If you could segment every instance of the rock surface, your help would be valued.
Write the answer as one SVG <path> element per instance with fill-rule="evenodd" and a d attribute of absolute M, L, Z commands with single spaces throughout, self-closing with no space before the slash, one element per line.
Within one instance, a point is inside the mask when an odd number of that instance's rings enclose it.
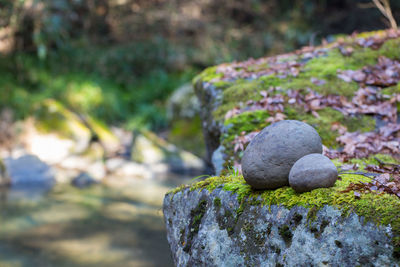
<path fill-rule="evenodd" d="M 305 192 L 310 191 L 317 188 L 325 188 L 330 187 L 334 185 L 337 179 L 338 175 L 337 169 L 330 159 L 325 156 L 321 154 L 310 154 L 303 157 L 296 161 L 289 173 L 289 184 L 295 191 L 300 192 Z"/>
<path fill-rule="evenodd" d="M 188 83 L 181 86 L 177 89 L 174 92 L 168 100 L 167 105 L 167 116 L 169 120 L 177 119 L 182 118 L 186 118 L 190 119 L 196 116 L 200 111 L 200 104 L 198 99 L 195 94 L 192 84 Z"/>
<path fill-rule="evenodd" d="M 161 165 L 159 164 L 167 164 L 167 168 L 174 173 L 181 174 L 198 175 L 203 173 L 205 168 L 203 160 L 193 154 L 183 150 L 168 142 L 160 138 L 153 133 L 146 131 L 142 131 L 136 134 L 133 141 L 131 153 L 133 161 L 153 167 L 155 169 Z"/>
<path fill-rule="evenodd" d="M 343 132 L 344 128 L 349 132 L 374 133 L 380 126 L 371 115 L 380 113 L 381 109 L 374 109 L 373 114 L 354 110 L 349 113 L 357 116 L 351 116 L 336 106 L 331 100 L 324 102 L 331 96 L 341 96 L 341 102 L 346 99 L 357 99 L 362 94 L 365 81 L 360 82 L 350 78 L 346 83 L 339 74 L 343 70 L 351 72 L 357 69 L 357 73 L 363 73 L 362 69 L 367 69 L 379 63 L 379 58 L 383 57 L 397 61 L 399 57 L 400 31 L 389 30 L 376 32 L 365 33 L 344 37 L 346 44 L 354 49 L 354 53 L 344 54 L 342 48 L 342 40 L 318 47 L 308 47 L 288 54 L 223 64 L 208 68 L 198 75 L 194 80 L 195 90 L 201 105 L 201 114 L 203 130 L 207 147 L 207 159 L 214 169 L 219 169 L 238 165 L 242 156 L 242 151 L 250 140 L 252 135 L 279 118 L 295 119 L 307 122 L 317 129 L 326 147 L 331 148 L 339 148 L 345 144 L 337 139 Z M 379 94 L 396 95 L 396 84 L 388 89 L 379 85 L 373 89 Z M 366 40 L 376 40 L 377 49 L 372 51 L 361 45 Z M 372 101 L 368 100 L 367 105 L 374 104 L 379 97 Z M 222 157 L 212 155 L 223 151 Z M 398 138 L 392 136 L 390 140 L 398 142 Z M 396 103 L 392 101 L 391 106 L 395 108 Z M 215 151 L 222 146 L 223 150 Z M 212 161 L 213 157 L 219 161 Z M 386 118 L 384 125 L 388 122 Z"/>
<path fill-rule="evenodd" d="M 273 124 L 263 129 L 251 142 L 247 147 L 242 158 L 242 169 L 244 178 L 248 184 L 257 189 L 274 189 L 289 184 L 288 177 L 290 170 L 295 162 L 303 156 L 313 153 L 322 153 L 322 146 L 321 139 L 315 129 L 309 125 L 300 121 L 290 120 L 285 120 Z"/>
<path fill-rule="evenodd" d="M 211 192 L 207 190 L 191 190 L 187 188 L 175 194 L 171 193 L 166 195 L 163 208 L 169 242 L 176 266 L 397 266 L 398 262 L 392 257 L 393 249 L 390 241 L 391 231 L 390 226 L 377 226 L 352 213 L 348 216 L 343 216 L 342 212 L 330 206 L 325 206 L 316 213 L 314 218 L 310 219 L 312 210 L 299 206 L 295 206 L 290 209 L 280 206 L 246 205 L 238 212 L 240 205 L 235 194 L 218 188 Z"/>
<path fill-rule="evenodd" d="M 20 157 L 14 158 L 6 158 L 4 161 L 6 168 L 11 180 L 11 187 L 26 186 L 36 186 L 46 188 L 51 188 L 55 182 L 53 170 L 52 171 L 51 167 L 42 161 L 38 157 L 31 155 L 25 155 Z"/>
<path fill-rule="evenodd" d="M 284 187 L 274 190 L 253 190 L 236 171 L 230 175 L 232 169 L 238 170 L 246 147 L 259 132 L 271 123 L 284 119 L 304 121 L 316 128 L 327 148 L 350 148 L 338 138 L 346 134 L 376 136 L 379 125 L 372 115 L 381 113 L 381 109 L 376 107 L 382 103 L 378 96 L 375 101 L 364 100 L 365 82 L 352 79 L 342 80 L 341 71 L 364 71 L 378 65 L 382 57 L 397 61 L 399 57 L 400 31 L 381 31 L 370 33 L 363 33 L 343 38 L 345 44 L 354 51 L 349 54 L 343 54 L 343 40 L 314 48 L 308 47 L 289 54 L 224 64 L 206 69 L 194 79 L 195 90 L 200 102 L 202 123 L 207 149 L 207 159 L 220 176 L 208 179 L 190 187 L 182 187 L 167 195 L 164 202 L 164 212 L 171 249 L 177 266 L 399 266 L 400 250 L 400 200 L 393 194 L 360 191 L 352 185 L 369 183 L 371 179 L 358 173 L 342 174 L 333 187 L 317 189 L 299 194 L 289 187 Z M 352 167 L 366 172 L 365 167 L 369 164 L 378 165 L 378 160 L 358 158 L 350 161 Z M 378 94 L 387 94 L 393 97 L 397 94 L 396 85 L 389 88 L 379 86 L 373 87 Z M 341 105 L 347 101 L 371 107 L 367 114 L 361 106 L 347 112 Z M 387 152 L 381 149 L 372 153 L 385 162 L 399 163 L 393 157 L 379 154 Z M 358 141 L 360 150 L 371 146 L 368 139 Z M 370 42 L 380 43 L 375 50 L 363 45 Z M 397 100 L 386 104 L 396 111 Z M 395 135 L 390 135 L 392 144 L 397 144 L 399 140 Z M 337 162 L 338 168 L 343 163 Z"/>
<path fill-rule="evenodd" d="M 213 154 L 220 145 L 220 139 L 223 126 L 221 122 L 216 121 L 213 116 L 213 112 L 221 105 L 222 101 L 222 91 L 210 83 L 205 82 L 200 79 L 194 82 L 194 86 L 195 92 L 200 102 L 200 116 L 202 120 L 202 125 L 203 133 L 205 141 L 206 149 L 206 158 L 208 167 L 214 171 L 219 168 L 217 164 L 219 164 L 212 161 Z"/>
<path fill-rule="evenodd" d="M 71 181 L 71 183 L 72 185 L 78 188 L 85 188 L 90 186 L 96 183 L 97 183 L 97 181 L 87 173 L 81 173 Z"/>

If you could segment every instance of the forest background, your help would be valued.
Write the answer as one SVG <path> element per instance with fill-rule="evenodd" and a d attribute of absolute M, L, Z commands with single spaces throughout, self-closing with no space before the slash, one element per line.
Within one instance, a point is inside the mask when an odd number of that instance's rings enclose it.
<path fill-rule="evenodd" d="M 388 22 L 370 0 L 323 0 L 271 0 L 267 1 L 257 0 L 168 0 L 42 0 L 0 0 L 0 109 L 10 108 L 17 120 L 32 114 L 40 119 L 38 105 L 48 98 L 55 99 L 78 114 L 89 115 L 108 125 L 115 125 L 129 130 L 146 128 L 157 132 L 174 143 L 203 156 L 201 140 L 194 148 L 192 142 L 185 144 L 184 140 L 193 137 L 200 141 L 200 119 L 189 118 L 171 121 L 166 112 L 166 101 L 173 91 L 183 84 L 188 82 L 201 70 L 210 65 L 289 51 L 305 45 L 317 45 L 324 41 L 331 41 L 340 34 L 348 34 L 357 31 L 367 31 L 389 27 Z M 400 1 L 391 1 L 393 16 L 399 20 L 400 14 Z"/>

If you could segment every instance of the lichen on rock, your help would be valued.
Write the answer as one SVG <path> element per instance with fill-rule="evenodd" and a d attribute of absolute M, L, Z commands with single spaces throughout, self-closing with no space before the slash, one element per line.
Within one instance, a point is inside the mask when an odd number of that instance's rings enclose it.
<path fill-rule="evenodd" d="M 400 232 L 400 201 L 395 195 L 364 194 L 360 199 L 356 199 L 353 193 L 340 193 L 350 182 L 368 180 L 365 176 L 343 175 L 342 180 L 337 182 L 336 187 L 317 189 L 307 193 L 299 194 L 289 187 L 284 187 L 276 190 L 256 191 L 246 184 L 243 178 L 235 176 L 210 178 L 190 186 L 182 187 L 167 194 L 164 200 L 163 210 L 167 227 L 168 238 L 176 265 L 181 266 L 193 265 L 224 266 L 284 265 L 291 266 L 303 265 L 314 266 L 320 265 L 343 266 L 367 265 L 384 266 L 394 266 L 399 263 L 396 240 Z"/>

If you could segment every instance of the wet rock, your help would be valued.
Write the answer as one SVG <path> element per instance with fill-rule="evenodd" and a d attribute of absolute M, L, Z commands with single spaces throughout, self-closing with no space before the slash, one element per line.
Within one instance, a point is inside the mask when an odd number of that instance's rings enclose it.
<path fill-rule="evenodd" d="M 300 121 L 290 120 L 285 120 L 273 124 L 263 129 L 251 142 L 247 147 L 242 158 L 242 167 L 243 175 L 247 183 L 256 189 L 273 189 L 287 185 L 289 185 L 288 176 L 291 168 L 296 161 L 305 155 L 313 153 L 322 153 L 322 146 L 321 139 L 315 129 L 309 125 Z"/>
<path fill-rule="evenodd" d="M 7 171 L 11 180 L 11 184 L 13 187 L 18 186 L 31 186 L 51 188 L 55 182 L 53 170 L 47 164 L 40 160 L 37 156 L 31 155 L 24 155 L 17 158 L 6 158 L 4 161 Z"/>
<path fill-rule="evenodd" d="M 71 184 L 76 187 L 81 188 L 85 188 L 97 183 L 97 181 L 87 173 L 81 173 L 71 181 Z"/>
<path fill-rule="evenodd" d="M 192 118 L 200 112 L 200 104 L 198 99 L 195 94 L 193 87 L 191 83 L 187 83 L 176 89 L 167 102 L 167 116 L 169 120 L 181 118 Z"/>
<path fill-rule="evenodd" d="M 338 173 L 336 167 L 329 158 L 321 154 L 310 154 L 303 157 L 296 161 L 291 170 L 289 174 L 289 184 L 295 191 L 300 192 L 305 192 L 310 191 L 317 188 L 323 188 L 332 187 L 335 183 L 338 177 Z"/>
<path fill-rule="evenodd" d="M 107 174 L 106 168 L 104 163 L 101 161 L 97 161 L 92 163 L 86 168 L 88 174 L 94 178 L 95 179 L 99 181 L 105 178 Z"/>
<path fill-rule="evenodd" d="M 165 164 L 169 166 L 168 171 L 180 174 L 188 174 L 193 175 L 204 172 L 205 166 L 203 160 L 191 153 L 178 148 L 174 145 L 167 142 L 151 132 L 145 131 L 137 132 L 134 138 L 131 153 L 133 161 L 143 164 L 150 167 L 153 166 L 158 166 L 161 164 Z"/>
<path fill-rule="evenodd" d="M 224 168 L 225 159 L 226 155 L 224 153 L 225 148 L 221 145 L 213 152 L 212 157 L 212 163 L 214 167 L 215 171 L 215 175 L 220 175 L 220 174 Z"/>
<path fill-rule="evenodd" d="M 135 178 L 148 179 L 152 178 L 154 176 L 153 172 L 154 170 L 149 168 L 145 165 L 130 161 L 120 158 L 114 158 L 106 161 L 106 166 L 108 170 L 112 172 L 112 174 L 121 177 Z"/>
<path fill-rule="evenodd" d="M 108 126 L 101 122 L 90 116 L 87 115 L 82 119 L 89 128 L 94 136 L 98 138 L 99 144 L 100 142 L 102 146 L 104 151 L 110 154 L 114 153 L 120 149 L 121 145 L 118 138 L 114 133 Z"/>

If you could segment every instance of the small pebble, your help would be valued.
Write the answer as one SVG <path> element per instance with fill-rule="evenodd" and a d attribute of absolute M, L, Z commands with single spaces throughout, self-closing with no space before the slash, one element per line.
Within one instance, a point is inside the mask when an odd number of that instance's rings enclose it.
<path fill-rule="evenodd" d="M 289 178 L 289 183 L 292 188 L 297 192 L 305 192 L 310 191 L 317 188 L 326 188 L 334 186 L 338 176 L 337 168 L 330 159 L 323 155 L 314 153 L 305 156 L 296 161 L 290 171 Z"/>

